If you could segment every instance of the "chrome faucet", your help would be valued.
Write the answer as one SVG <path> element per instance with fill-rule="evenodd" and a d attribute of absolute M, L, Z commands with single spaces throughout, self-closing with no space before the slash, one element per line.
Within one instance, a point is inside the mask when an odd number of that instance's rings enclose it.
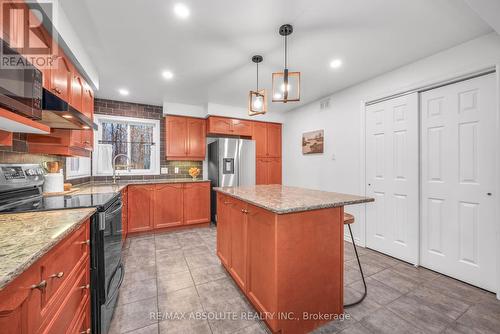
<path fill-rule="evenodd" d="M 121 156 L 122 156 L 126 157 L 127 161 L 127 165 L 126 166 L 128 171 L 130 171 L 131 164 L 131 159 L 125 154 L 117 154 L 113 159 L 112 163 L 113 173 L 112 180 L 113 178 L 113 184 L 116 184 L 116 179 L 119 179 L 120 177 L 116 175 L 116 159 Z"/>

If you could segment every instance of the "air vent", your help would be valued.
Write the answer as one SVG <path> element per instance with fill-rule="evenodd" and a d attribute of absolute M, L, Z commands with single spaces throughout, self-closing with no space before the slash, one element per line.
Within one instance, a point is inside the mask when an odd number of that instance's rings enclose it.
<path fill-rule="evenodd" d="M 330 99 L 325 99 L 320 102 L 320 110 L 325 110 L 330 109 Z"/>

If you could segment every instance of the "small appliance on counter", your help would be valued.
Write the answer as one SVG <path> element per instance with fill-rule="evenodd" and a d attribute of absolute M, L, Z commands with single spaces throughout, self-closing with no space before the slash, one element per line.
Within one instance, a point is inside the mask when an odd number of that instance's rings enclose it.
<path fill-rule="evenodd" d="M 93 207 L 97 208 L 97 213 L 92 216 L 90 228 L 91 284 L 91 311 L 92 333 L 107 333 L 116 304 L 119 290 L 124 278 L 124 270 L 121 256 L 122 248 L 122 211 L 123 205 L 120 193 L 104 193 L 92 194 L 43 196 L 42 191 L 44 183 L 44 171 L 39 164 L 0 164 L 0 213 L 23 212 L 70 209 Z M 45 166 L 49 170 L 60 167 L 55 165 Z"/>

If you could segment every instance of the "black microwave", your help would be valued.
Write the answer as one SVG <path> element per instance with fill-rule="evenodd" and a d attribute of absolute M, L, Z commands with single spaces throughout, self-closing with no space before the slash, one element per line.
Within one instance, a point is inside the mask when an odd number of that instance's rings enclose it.
<path fill-rule="evenodd" d="M 6 42 L 2 40 L 2 51 L 1 55 L 2 61 L 0 65 L 0 107 L 4 108 L 27 117 L 37 120 L 41 119 L 42 115 L 42 97 L 43 91 L 42 72 L 33 66 L 15 67 L 8 67 L 3 65 L 11 59 L 22 59 L 26 65 L 30 63 L 18 53 L 10 48 Z"/>

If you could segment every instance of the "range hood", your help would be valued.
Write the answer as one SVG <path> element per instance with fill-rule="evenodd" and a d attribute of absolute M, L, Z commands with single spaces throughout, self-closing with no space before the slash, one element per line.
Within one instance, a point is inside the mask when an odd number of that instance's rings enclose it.
<path fill-rule="evenodd" d="M 92 120 L 68 104 L 68 103 L 49 91 L 50 90 L 43 89 L 42 106 L 42 118 L 39 122 L 49 126 L 50 128 L 57 129 L 70 129 L 79 130 L 92 129 L 97 130 L 97 125 L 92 122 Z"/>

